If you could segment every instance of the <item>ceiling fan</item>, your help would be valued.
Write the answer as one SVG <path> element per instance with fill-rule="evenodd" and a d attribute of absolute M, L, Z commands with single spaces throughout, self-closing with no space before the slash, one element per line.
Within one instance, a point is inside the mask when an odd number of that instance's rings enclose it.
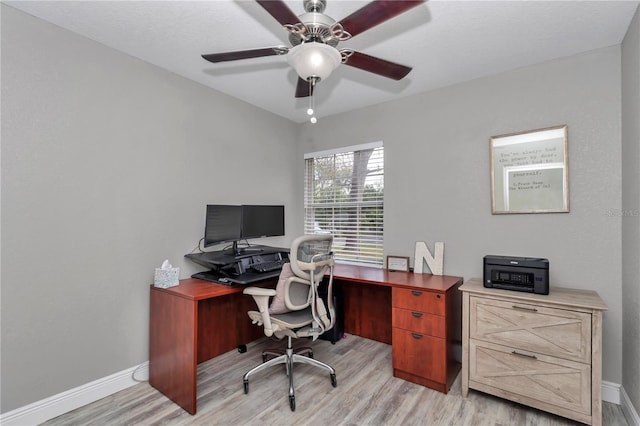
<path fill-rule="evenodd" d="M 202 55 L 204 59 L 213 63 L 276 55 L 287 55 L 287 60 L 294 68 L 299 76 L 295 93 L 296 97 L 313 96 L 313 89 L 317 82 L 326 79 L 337 66 L 341 63 L 389 78 L 399 80 L 405 77 L 412 68 L 372 56 L 346 48 L 337 49 L 338 43 L 349 39 L 424 2 L 426 0 L 411 0 L 407 1 L 397 0 L 376 0 L 369 3 L 342 20 L 338 22 L 323 13 L 326 6 L 326 0 L 303 0 L 305 14 L 296 16 L 282 0 L 255 0 L 289 32 L 289 41 L 293 47 L 280 46 Z"/>

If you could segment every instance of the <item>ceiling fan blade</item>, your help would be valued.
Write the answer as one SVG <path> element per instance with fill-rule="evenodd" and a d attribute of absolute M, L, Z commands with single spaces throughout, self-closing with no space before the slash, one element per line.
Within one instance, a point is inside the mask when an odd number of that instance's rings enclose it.
<path fill-rule="evenodd" d="M 345 64 L 354 67 L 389 78 L 396 80 L 399 80 L 405 77 L 412 69 L 412 68 L 375 57 L 362 53 L 354 51 L 351 55 L 348 56 Z"/>
<path fill-rule="evenodd" d="M 346 31 L 350 33 L 352 37 L 357 35 L 408 10 L 425 2 L 427 0 L 375 0 L 340 21 L 340 23 Z"/>
<path fill-rule="evenodd" d="M 279 0 L 255 0 L 261 6 L 279 22 L 283 26 L 288 24 L 293 25 L 301 22 L 300 21 L 299 18 L 295 15 L 283 1 Z"/>
<path fill-rule="evenodd" d="M 312 85 L 307 81 L 299 77 L 297 83 L 295 95 L 296 98 L 308 97 L 312 95 L 313 93 L 313 85 Z"/>
<path fill-rule="evenodd" d="M 211 54 L 206 54 L 200 55 L 206 60 L 213 63 L 245 59 L 267 56 L 286 54 L 289 49 L 285 47 L 271 47 L 269 48 L 264 48 L 236 51 Z"/>

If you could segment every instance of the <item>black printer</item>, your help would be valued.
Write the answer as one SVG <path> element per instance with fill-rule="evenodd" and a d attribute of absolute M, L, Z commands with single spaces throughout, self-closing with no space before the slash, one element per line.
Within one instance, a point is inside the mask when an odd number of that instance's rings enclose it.
<path fill-rule="evenodd" d="M 488 255 L 484 257 L 484 266 L 483 279 L 484 287 L 491 288 L 497 288 L 518 291 L 549 295 L 549 259 L 539 258 L 519 257 Z"/>

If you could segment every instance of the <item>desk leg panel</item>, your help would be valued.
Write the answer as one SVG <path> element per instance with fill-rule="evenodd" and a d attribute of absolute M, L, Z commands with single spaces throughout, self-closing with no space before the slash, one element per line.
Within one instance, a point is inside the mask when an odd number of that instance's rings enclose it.
<path fill-rule="evenodd" d="M 191 414 L 196 414 L 196 395 L 197 361 L 196 356 L 197 338 L 196 323 L 198 306 L 196 301 L 183 298 L 152 288 L 150 298 L 150 308 L 149 383 L 155 388 L 182 407 Z"/>
<path fill-rule="evenodd" d="M 256 309 L 252 297 L 239 293 L 199 301 L 198 318 L 198 343 L 197 354 L 198 364 L 224 353 L 237 348 L 239 344 L 247 344 L 263 335 L 262 328 L 252 324 L 247 312 Z"/>
<path fill-rule="evenodd" d="M 253 297 L 239 293 L 237 296 L 239 299 L 237 302 L 237 314 L 238 332 L 237 337 L 238 339 L 237 344 L 247 344 L 260 338 L 264 337 L 264 327 L 252 323 L 252 322 L 248 315 L 248 311 L 253 311 L 257 310 L 257 307 Z"/>
<path fill-rule="evenodd" d="M 371 285 L 345 281 L 339 281 L 344 301 L 344 333 L 349 333 L 388 344 L 392 344 L 392 327 L 391 288 L 386 286 Z"/>

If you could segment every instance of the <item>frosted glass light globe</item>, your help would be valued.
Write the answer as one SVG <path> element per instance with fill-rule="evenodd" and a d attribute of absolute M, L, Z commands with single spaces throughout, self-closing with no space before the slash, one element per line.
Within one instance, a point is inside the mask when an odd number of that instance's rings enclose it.
<path fill-rule="evenodd" d="M 312 77 L 322 80 L 326 79 L 337 67 L 341 62 L 342 57 L 338 50 L 324 43 L 312 42 L 307 42 L 298 45 L 289 50 L 287 56 L 287 60 L 303 80 L 308 81 Z"/>

